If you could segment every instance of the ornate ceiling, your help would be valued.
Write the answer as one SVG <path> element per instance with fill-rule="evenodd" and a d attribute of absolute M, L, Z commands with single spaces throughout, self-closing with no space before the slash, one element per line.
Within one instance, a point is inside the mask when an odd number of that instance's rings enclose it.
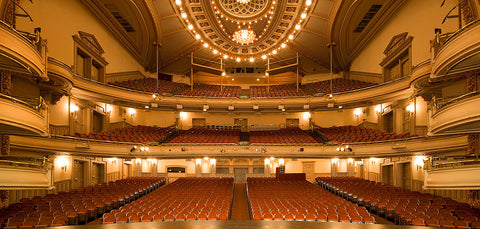
<path fill-rule="evenodd" d="M 161 72 L 184 74 L 190 70 L 190 54 L 208 61 L 217 62 L 226 54 L 231 65 L 265 65 L 262 55 L 269 55 L 271 61 L 276 62 L 295 57 L 298 52 L 300 58 L 300 71 L 307 74 L 324 73 L 330 70 L 330 54 L 327 44 L 335 42 L 333 50 L 333 63 L 334 71 L 348 70 L 350 63 L 381 27 L 405 0 L 372 0 L 368 1 L 346 0 L 178 0 L 82 0 L 105 24 L 146 68 L 151 70 L 155 69 L 155 42 L 159 42 L 158 65 Z M 377 9 L 376 13 L 365 23 L 366 16 L 371 15 L 371 9 Z M 358 31 L 359 25 L 363 25 L 362 29 Z M 252 57 L 256 63 L 249 62 Z"/>
<path fill-rule="evenodd" d="M 269 56 L 277 54 L 281 49 L 286 47 L 287 43 L 293 41 L 304 24 L 308 19 L 308 14 L 311 10 L 312 0 L 300 1 L 289 0 L 285 1 L 263 0 L 214 0 L 210 1 L 190 0 L 172 0 L 172 4 L 177 12 L 181 21 L 195 39 L 199 40 L 205 48 L 211 49 L 213 55 L 219 55 L 224 57 L 241 61 L 251 61 L 262 58 L 265 59 Z"/>

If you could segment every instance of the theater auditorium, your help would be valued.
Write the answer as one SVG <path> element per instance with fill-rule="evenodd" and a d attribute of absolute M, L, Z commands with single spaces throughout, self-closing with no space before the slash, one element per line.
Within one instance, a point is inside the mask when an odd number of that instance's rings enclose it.
<path fill-rule="evenodd" d="M 0 228 L 66 227 L 77 228 L 341 228 L 375 229 L 439 227 L 480 229 L 480 1 L 476 0 L 53 0 L 0 0 Z"/>

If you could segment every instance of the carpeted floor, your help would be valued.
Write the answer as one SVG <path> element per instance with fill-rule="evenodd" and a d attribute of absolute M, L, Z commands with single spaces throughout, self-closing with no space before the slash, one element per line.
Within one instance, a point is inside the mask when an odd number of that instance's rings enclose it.
<path fill-rule="evenodd" d="M 244 184 L 236 183 L 235 186 L 234 190 L 234 194 L 231 215 L 231 220 L 249 220 L 248 201 L 247 199 L 246 184 Z"/>

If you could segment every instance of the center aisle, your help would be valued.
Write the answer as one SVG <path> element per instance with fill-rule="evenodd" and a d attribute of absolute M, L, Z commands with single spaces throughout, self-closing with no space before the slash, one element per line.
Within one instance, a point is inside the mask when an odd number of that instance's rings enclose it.
<path fill-rule="evenodd" d="M 235 184 L 233 202 L 231 212 L 231 220 L 248 220 L 250 219 L 249 215 L 248 204 L 246 188 L 246 184 L 236 183 Z"/>

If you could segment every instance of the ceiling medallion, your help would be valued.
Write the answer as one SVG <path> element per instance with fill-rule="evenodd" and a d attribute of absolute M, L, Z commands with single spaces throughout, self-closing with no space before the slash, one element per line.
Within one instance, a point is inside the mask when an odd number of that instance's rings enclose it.
<path fill-rule="evenodd" d="M 242 29 L 235 31 L 235 33 L 233 35 L 233 40 L 243 45 L 249 44 L 254 42 L 256 35 L 254 31 L 250 29 Z"/>
<path fill-rule="evenodd" d="M 219 10 L 226 16 L 232 19 L 247 21 L 255 20 L 256 18 L 261 16 L 268 12 L 269 6 L 273 5 L 271 1 L 265 0 L 216 0 L 211 3 L 219 6 Z"/>
<path fill-rule="evenodd" d="M 195 39 L 201 43 L 203 48 L 210 50 L 215 55 L 221 57 L 239 61 L 251 61 L 257 59 L 267 59 L 269 56 L 276 55 L 281 49 L 286 48 L 289 43 L 295 40 L 304 27 L 313 8 L 313 0 L 291 1 L 267 0 L 188 0 L 170 0 L 172 5 L 176 8 L 177 14 L 179 18 Z"/>

